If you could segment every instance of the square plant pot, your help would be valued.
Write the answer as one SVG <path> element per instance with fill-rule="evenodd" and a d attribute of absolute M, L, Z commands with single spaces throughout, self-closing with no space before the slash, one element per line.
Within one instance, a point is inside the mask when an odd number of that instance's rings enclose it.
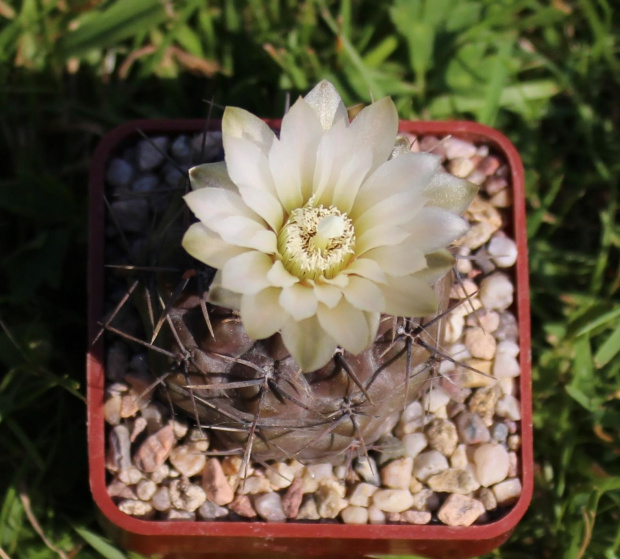
<path fill-rule="evenodd" d="M 231 557 L 241 556 L 262 557 L 361 557 L 380 554 L 397 555 L 414 554 L 434 558 L 464 559 L 490 552 L 508 539 L 529 505 L 533 486 L 530 329 L 528 272 L 523 169 L 519 156 L 514 147 L 502 134 L 491 128 L 471 122 L 422 122 L 400 121 L 400 132 L 442 138 L 449 135 L 477 144 L 484 144 L 503 161 L 511 204 L 505 211 L 504 232 L 515 241 L 518 252 L 516 264 L 508 271 L 516 289 L 511 310 L 517 320 L 518 327 L 520 376 L 516 379 L 520 406 L 519 434 L 521 439 L 518 455 L 521 495 L 497 518 L 467 527 L 442 525 L 435 520 L 425 525 L 402 524 L 356 525 L 324 521 L 271 523 L 256 521 L 227 521 L 147 520 L 130 516 L 121 511 L 107 490 L 106 471 L 106 426 L 104 416 L 104 401 L 107 382 L 102 338 L 92 345 L 87 355 L 88 410 L 88 440 L 91 488 L 103 528 L 119 546 L 142 554 L 168 558 Z M 90 178 L 89 308 L 89 338 L 95 340 L 101 328 L 104 306 L 104 259 L 106 236 L 104 190 L 111 160 L 128 147 L 142 140 L 141 131 L 148 137 L 191 135 L 205 130 L 205 122 L 198 120 L 142 120 L 128 123 L 110 132 L 101 142 L 94 156 Z M 279 129 L 280 120 L 266 120 L 272 128 Z M 215 120 L 206 128 L 217 131 L 221 124 Z"/>

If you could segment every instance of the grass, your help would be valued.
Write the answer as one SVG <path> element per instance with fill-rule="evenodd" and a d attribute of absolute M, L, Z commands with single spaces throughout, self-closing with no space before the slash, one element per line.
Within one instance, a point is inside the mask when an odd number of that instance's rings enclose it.
<path fill-rule="evenodd" d="M 307 0 L 182 0 L 174 3 L 157 0 L 0 0 L 0 321 L 0 364 L 6 372 L 0 380 L 0 549 L 11 559 L 59 557 L 126 557 L 104 540 L 96 523 L 87 485 L 84 400 L 86 209 L 88 160 L 100 136 L 117 124 L 136 117 L 205 117 L 205 99 L 241 106 L 268 117 L 281 114 L 287 92 L 298 96 L 323 77 L 333 80 L 349 104 L 391 94 L 403 118 L 467 118 L 490 124 L 504 131 L 519 148 L 526 170 L 532 294 L 536 479 L 533 505 L 509 542 L 489 558 L 616 559 L 620 556 L 620 228 L 618 220 L 620 165 L 620 107 L 614 99 L 620 82 L 619 25 L 610 0 L 468 0 L 394 0 L 390 2 Z"/>

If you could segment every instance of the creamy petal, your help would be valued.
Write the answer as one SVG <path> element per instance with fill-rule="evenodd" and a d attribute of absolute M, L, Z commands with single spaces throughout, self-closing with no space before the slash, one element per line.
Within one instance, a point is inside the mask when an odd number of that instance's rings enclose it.
<path fill-rule="evenodd" d="M 424 281 L 418 278 L 411 276 L 406 276 L 396 277 L 388 276 L 388 282 L 381 286 L 386 302 L 385 312 L 393 316 L 420 317 L 426 316 L 435 312 L 438 306 L 438 298 L 434 290 Z"/>
<path fill-rule="evenodd" d="M 373 281 L 376 283 L 383 283 L 387 280 L 384 272 L 377 262 L 368 258 L 357 258 L 342 273 L 346 276 L 355 274 L 364 277 Z M 347 287 L 345 285 L 341 287 Z"/>
<path fill-rule="evenodd" d="M 239 246 L 253 249 L 270 254 L 274 254 L 277 250 L 277 240 L 275 234 L 270 230 L 250 219 L 243 217 L 229 217 L 220 222 L 220 233 L 223 240 L 231 244 Z"/>
<path fill-rule="evenodd" d="M 347 287 L 343 289 L 343 293 L 346 300 L 356 308 L 365 311 L 381 313 L 385 307 L 385 302 L 383 294 L 380 288 L 373 281 L 357 276 L 351 276 Z"/>
<path fill-rule="evenodd" d="M 241 316 L 244 328 L 250 337 L 254 339 L 264 339 L 278 332 L 290 318 L 288 314 L 280 305 L 278 301 L 280 293 L 280 289 L 270 287 L 259 292 L 253 295 L 243 295 L 241 299 Z"/>
<path fill-rule="evenodd" d="M 308 318 L 316 314 L 318 302 L 313 288 L 311 287 L 295 284 L 282 289 L 279 299 L 280 304 L 295 320 L 300 321 Z"/>
<path fill-rule="evenodd" d="M 226 218 L 242 216 L 253 220 L 260 224 L 264 223 L 262 219 L 246 205 L 240 195 L 235 192 L 219 188 L 201 188 L 201 189 L 190 192 L 184 196 L 184 200 L 190 209 L 203 224 L 209 228 L 219 233 L 220 229 L 219 223 Z"/>
<path fill-rule="evenodd" d="M 252 251 L 240 255 L 229 260 L 222 270 L 222 286 L 228 290 L 243 294 L 255 294 L 269 286 L 267 275 L 272 266 L 272 261 L 270 257 L 262 252 Z"/>
<path fill-rule="evenodd" d="M 299 282 L 299 278 L 289 273 L 284 267 L 280 260 L 276 260 L 268 273 L 267 278 L 271 285 L 275 287 L 288 287 Z"/>
<path fill-rule="evenodd" d="M 206 187 L 222 188 L 233 192 L 237 192 L 237 187 L 231 180 L 228 173 L 225 161 L 219 161 L 221 162 L 209 163 L 196 166 L 189 169 L 189 173 L 190 183 L 193 190 L 197 190 Z"/>
<path fill-rule="evenodd" d="M 277 193 L 270 170 L 268 156 L 264 153 L 254 144 L 250 141 L 244 138 L 228 138 L 227 144 L 225 150 L 225 157 L 228 173 L 232 181 L 237 185 L 240 190 L 243 188 L 252 189 L 268 192 L 277 197 Z"/>
<path fill-rule="evenodd" d="M 478 186 L 464 179 L 445 172 L 439 172 L 434 177 L 428 186 L 425 188 L 424 193 L 428 200 L 428 205 L 439 207 L 460 214 L 464 212 L 469 206 L 478 191 Z"/>
<path fill-rule="evenodd" d="M 355 252 L 361 256 L 367 251 L 380 246 L 388 246 L 400 244 L 409 236 L 409 232 L 400 227 L 391 225 L 392 224 L 381 224 L 363 231 L 356 241 Z"/>
<path fill-rule="evenodd" d="M 418 212 L 423 208 L 426 201 L 419 191 L 411 191 L 393 195 L 371 207 L 354 221 L 354 225 L 356 230 L 364 231 L 376 226 L 386 223 L 396 226 L 406 223 L 414 219 Z"/>
<path fill-rule="evenodd" d="M 393 149 L 398 129 L 398 116 L 396 108 L 391 98 L 386 97 L 364 108 L 355 118 L 350 125 L 351 130 L 354 134 L 358 149 L 368 145 L 372 150 L 372 169 L 376 168 L 383 163 L 387 161 Z"/>
<path fill-rule="evenodd" d="M 291 320 L 284 325 L 281 332 L 283 342 L 304 373 L 305 372 L 312 372 L 322 367 L 328 363 L 332 357 L 337 347 L 336 341 L 325 331 L 321 327 L 316 316 L 313 316 L 305 320 L 299 321 Z"/>
<path fill-rule="evenodd" d="M 372 249 L 364 254 L 365 258 L 375 261 L 385 273 L 394 276 L 408 275 L 421 270 L 427 266 L 427 260 L 424 254 L 417 246 L 414 238 L 408 237 L 405 241 L 397 245 L 389 246 L 383 246 Z"/>
<path fill-rule="evenodd" d="M 453 213 L 443 209 L 435 207 L 425 207 L 417 216 L 415 220 L 404 226 L 414 239 L 416 239 L 416 243 L 423 252 L 427 253 L 436 251 L 446 247 L 464 234 L 469 230 L 469 226 L 468 222 L 459 216 Z"/>
<path fill-rule="evenodd" d="M 337 121 L 323 136 L 317 148 L 316 166 L 313 183 L 313 192 L 316 205 L 322 204 L 327 206 L 331 205 L 334 187 L 345 164 L 355 156 L 355 146 L 353 137 L 347 125 L 342 121 Z"/>
<path fill-rule="evenodd" d="M 311 106 L 318 116 L 324 131 L 329 130 L 336 121 L 343 121 L 348 125 L 348 117 L 347 110 L 342 100 L 335 87 L 328 80 L 323 80 L 312 89 L 304 98 L 307 103 Z"/>
<path fill-rule="evenodd" d="M 422 280 L 431 285 L 440 279 L 454 267 L 456 263 L 456 260 L 449 250 L 444 249 L 436 252 L 427 254 L 426 259 L 427 267 L 414 274 L 415 277 Z"/>
<path fill-rule="evenodd" d="M 210 286 L 207 299 L 209 303 L 235 310 L 239 310 L 241 302 L 241 295 L 237 293 L 234 293 L 222 287 L 221 280 L 222 275 L 221 270 L 218 270 L 215 275 Z"/>
<path fill-rule="evenodd" d="M 278 232 L 282 226 L 284 216 L 281 204 L 275 196 L 268 192 L 250 188 L 239 188 L 240 194 L 243 201 L 248 207 L 253 209 L 274 231 Z"/>
<path fill-rule="evenodd" d="M 182 246 L 191 256 L 208 265 L 219 269 L 223 267 L 227 261 L 234 257 L 244 253 L 248 251 L 248 249 L 232 245 L 227 242 L 200 223 L 194 223 L 189 227 L 184 236 L 182 242 Z"/>
<path fill-rule="evenodd" d="M 321 327 L 341 346 L 346 350 L 356 355 L 368 347 L 369 331 L 369 327 L 363 312 L 353 306 L 343 298 L 335 308 L 331 309 L 323 305 L 319 305 L 317 315 Z"/>
<path fill-rule="evenodd" d="M 317 300 L 325 305 L 329 308 L 332 308 L 336 306 L 342 297 L 342 290 L 334 285 L 323 285 L 319 284 L 314 286 L 314 290 Z"/>
<path fill-rule="evenodd" d="M 363 146 L 356 152 L 355 156 L 350 157 L 341 168 L 338 176 L 332 190 L 332 204 L 339 208 L 342 212 L 346 213 L 350 212 L 356 197 L 361 186 L 371 168 L 372 160 L 372 154 L 370 148 Z"/>
<path fill-rule="evenodd" d="M 367 346 L 370 347 L 374 343 L 378 330 L 380 323 L 381 317 L 381 313 L 375 312 L 364 312 L 368 324 L 369 336 Z"/>
<path fill-rule="evenodd" d="M 429 184 L 435 175 L 440 164 L 440 160 L 438 156 L 426 153 L 406 153 L 382 164 L 368 177 L 360 189 L 350 214 L 351 219 L 355 219 L 383 200 L 395 194 L 406 192 L 423 191 Z"/>
<path fill-rule="evenodd" d="M 265 122 L 246 110 L 235 107 L 226 107 L 222 120 L 222 129 L 224 149 L 227 150 L 228 138 L 243 138 L 249 140 L 261 150 L 266 155 L 271 147 L 271 145 L 275 138 L 274 132 L 269 128 Z"/>

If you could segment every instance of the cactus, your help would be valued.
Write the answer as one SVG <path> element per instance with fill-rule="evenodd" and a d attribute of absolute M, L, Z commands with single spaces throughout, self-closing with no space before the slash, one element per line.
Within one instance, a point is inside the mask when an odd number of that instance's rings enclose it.
<path fill-rule="evenodd" d="M 389 129 L 378 134 L 380 150 L 356 143 L 345 162 L 345 181 L 328 165 L 316 164 L 314 186 L 303 183 L 293 194 L 282 189 L 297 180 L 285 160 L 297 157 L 301 176 L 307 173 L 303 153 L 330 158 L 327 148 L 338 150 L 336 142 L 351 133 L 345 108 L 332 85 L 324 81 L 292 108 L 280 139 L 271 136 L 265 125 L 241 109 L 227 110 L 222 121 L 227 162 L 199 166 L 189 171 L 193 190 L 184 200 L 200 221 L 192 223 L 181 196 L 176 196 L 147 246 L 143 262 L 154 271 L 134 294 L 151 340 L 151 367 L 158 375 L 161 394 L 203 427 L 211 429 L 227 452 L 244 454 L 244 461 L 295 458 L 306 463 L 321 461 L 342 462 L 364 452 L 390 427 L 390 418 L 415 399 L 441 359 L 441 318 L 445 315 L 451 278 L 445 275 L 455 261 L 445 247 L 465 232 L 467 224 L 457 215 L 465 210 L 477 190 L 471 183 L 439 171 L 439 159 L 429 154 L 411 154 L 406 138 L 396 138 L 397 117 L 391 100 L 374 103 L 375 108 L 356 117 L 364 142 L 375 127 Z M 253 160 L 260 157 L 281 163 L 284 177 L 274 174 L 275 192 L 261 198 L 245 184 Z M 313 120 L 317 142 L 331 133 L 332 143 L 308 148 L 303 137 L 290 138 L 296 123 Z M 383 209 L 382 222 L 368 224 L 374 207 L 381 208 L 385 198 L 399 204 Z M 273 302 L 257 315 L 261 294 L 268 294 Z M 360 175 L 358 199 L 346 190 Z M 280 210 L 265 209 L 277 193 L 281 200 Z M 232 260 L 251 262 L 247 269 L 227 267 Z M 241 166 L 233 160 L 236 149 L 248 158 Z M 413 184 L 414 193 L 393 185 L 399 181 Z M 221 212 L 213 202 L 216 193 L 225 207 Z M 380 190 L 372 181 L 384 173 Z M 414 178 L 399 179 L 405 170 Z M 248 236 L 238 234 L 245 226 Z M 153 310 L 159 300 L 161 312 Z"/>

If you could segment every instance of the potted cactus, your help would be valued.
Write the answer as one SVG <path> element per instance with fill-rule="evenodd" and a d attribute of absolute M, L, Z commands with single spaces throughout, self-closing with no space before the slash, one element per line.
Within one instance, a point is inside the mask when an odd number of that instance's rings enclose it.
<path fill-rule="evenodd" d="M 276 122 L 260 120 L 242 109 L 228 108 L 212 133 L 198 134 L 204 124 L 192 121 L 130 123 L 109 135 L 96 153 L 91 185 L 90 322 L 94 345 L 89 354 L 89 435 L 91 455 L 91 487 L 106 524 L 124 546 L 144 553 L 213 555 L 231 553 L 328 557 L 413 552 L 431 557 L 474 557 L 504 542 L 527 507 L 531 492 L 531 413 L 529 409 L 529 322 L 521 165 L 512 145 L 499 133 L 472 123 L 399 123 L 393 103 L 387 97 L 363 109 L 352 121 L 333 85 L 323 81 Z M 104 301 L 104 251 L 108 266 Z M 104 355 L 102 331 L 108 336 Z"/>

